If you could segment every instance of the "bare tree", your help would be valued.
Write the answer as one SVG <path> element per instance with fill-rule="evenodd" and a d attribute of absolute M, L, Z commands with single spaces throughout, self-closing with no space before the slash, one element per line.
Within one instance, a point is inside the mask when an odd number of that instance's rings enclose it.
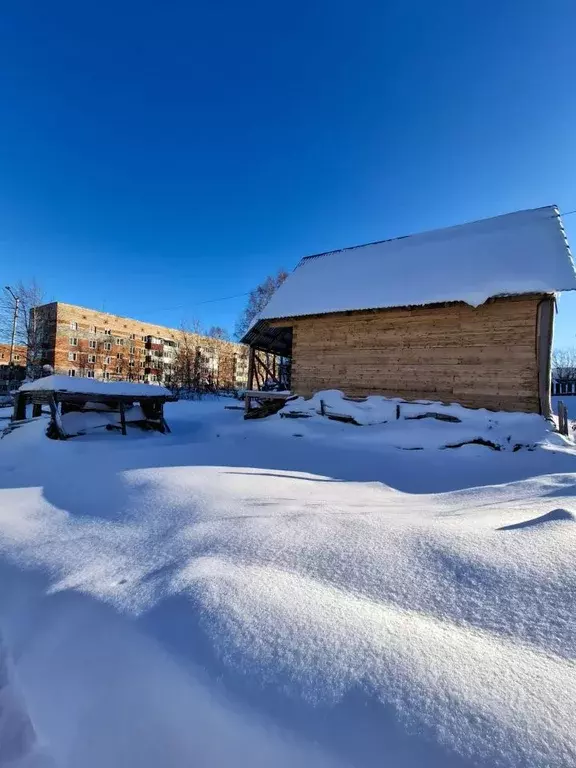
<path fill-rule="evenodd" d="M 15 296 L 18 300 L 18 308 L 14 339 L 15 344 L 26 347 L 27 368 L 29 375 L 35 376 L 40 374 L 42 354 L 42 346 L 45 341 L 45 324 L 44 316 L 35 312 L 35 308 L 44 303 L 44 294 L 39 284 L 34 279 L 27 283 L 20 281 L 9 290 L 4 289 L 0 296 L 0 336 L 10 342 L 16 306 Z"/>
<path fill-rule="evenodd" d="M 198 334 L 190 330 L 188 326 L 182 325 L 180 331 L 177 349 L 172 369 L 172 386 L 176 388 L 185 390 L 192 393 L 198 389 L 199 381 L 198 346 Z"/>
<path fill-rule="evenodd" d="M 220 326 L 214 325 L 216 326 L 211 326 L 207 333 L 207 336 L 216 339 L 224 341 L 229 341 L 230 337 L 228 331 L 224 328 Z"/>
<path fill-rule="evenodd" d="M 235 335 L 237 339 L 241 339 L 249 329 L 254 319 L 264 308 L 268 303 L 275 292 L 282 284 L 289 274 L 281 268 L 276 275 L 268 276 L 263 282 L 250 292 L 247 303 L 238 320 L 235 327 Z"/>
<path fill-rule="evenodd" d="M 552 355 L 552 376 L 556 381 L 576 380 L 576 347 L 569 348 L 563 348 L 555 350 Z"/>

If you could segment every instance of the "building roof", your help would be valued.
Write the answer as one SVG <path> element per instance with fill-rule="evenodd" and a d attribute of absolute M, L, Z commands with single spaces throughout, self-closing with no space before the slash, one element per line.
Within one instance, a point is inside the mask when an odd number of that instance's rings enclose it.
<path fill-rule="evenodd" d="M 396 239 L 377 242 L 303 258 L 253 323 L 251 331 L 261 320 L 355 310 L 412 306 L 458 301 L 477 306 L 494 296 L 557 292 L 576 289 L 576 273 L 558 210 L 554 205 L 541 208 L 517 212 L 475 222 Z M 250 330 L 243 340 L 249 342 Z"/>

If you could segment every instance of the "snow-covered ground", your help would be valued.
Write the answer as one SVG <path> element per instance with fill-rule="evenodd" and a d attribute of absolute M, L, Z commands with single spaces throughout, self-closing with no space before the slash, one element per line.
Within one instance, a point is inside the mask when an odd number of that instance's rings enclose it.
<path fill-rule="evenodd" d="M 166 409 L 172 435 L 131 431 L 127 437 L 101 430 L 62 443 L 44 438 L 44 421 L 24 425 L 0 441 L 0 635 L 0 765 L 68 768 L 317 767 L 463 768 L 467 766 L 564 767 L 576 765 L 576 666 L 576 450 L 534 422 L 528 431 L 538 447 L 497 452 L 478 444 L 440 451 L 440 436 L 465 426 L 426 419 L 402 422 L 411 438 L 397 448 L 386 434 L 400 434 L 402 424 L 358 427 L 321 418 L 243 421 L 241 411 L 223 409 L 231 400 L 170 403 Z M 527 427 L 503 420 L 496 429 L 503 439 Z"/>

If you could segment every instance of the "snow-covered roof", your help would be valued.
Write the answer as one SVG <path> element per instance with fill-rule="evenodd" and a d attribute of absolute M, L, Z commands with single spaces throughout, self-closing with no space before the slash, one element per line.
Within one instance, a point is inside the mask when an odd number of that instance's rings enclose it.
<path fill-rule="evenodd" d="M 167 389 L 161 386 L 152 385 L 141 383 L 119 382 L 108 382 L 82 377 L 71 377 L 63 375 L 51 375 L 22 385 L 19 390 L 28 392 L 43 391 L 67 392 L 77 394 L 112 395 L 139 397 L 172 397 L 172 393 Z"/>
<path fill-rule="evenodd" d="M 365 309 L 409 306 L 458 301 L 477 306 L 493 296 L 576 290 L 576 273 L 558 210 L 554 205 L 536 209 L 522 211 L 439 230 L 354 247 L 303 258 L 252 324 L 267 319 Z"/>

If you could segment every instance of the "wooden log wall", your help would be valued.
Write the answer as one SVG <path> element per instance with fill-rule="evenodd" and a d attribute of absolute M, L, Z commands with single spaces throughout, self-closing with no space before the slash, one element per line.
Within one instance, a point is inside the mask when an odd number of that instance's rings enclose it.
<path fill-rule="evenodd" d="M 351 395 L 378 394 L 414 399 L 426 399 L 460 403 L 469 407 L 499 410 L 539 412 L 536 330 L 538 296 L 497 299 L 475 308 L 465 304 L 430 307 L 352 312 L 293 319 L 282 323 L 293 325 L 292 390 L 307 396 L 319 390 L 337 388 Z"/>

